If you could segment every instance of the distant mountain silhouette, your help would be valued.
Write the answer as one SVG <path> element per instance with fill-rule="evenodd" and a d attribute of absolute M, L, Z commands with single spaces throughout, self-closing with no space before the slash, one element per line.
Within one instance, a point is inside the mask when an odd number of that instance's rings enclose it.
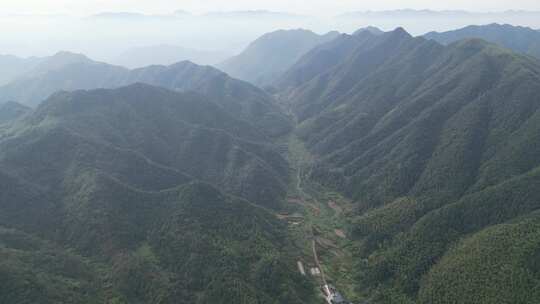
<path fill-rule="evenodd" d="M 35 57 L 29 58 L 21 58 L 16 56 L 8 55 L 0 55 L 0 68 L 2 72 L 0 74 L 0 85 L 3 85 L 11 81 L 33 69 L 36 66 L 44 59 Z"/>
<path fill-rule="evenodd" d="M 358 35 L 365 31 L 367 31 L 371 33 L 377 35 L 382 34 L 385 32 L 374 26 L 367 26 L 369 27 L 361 28 L 359 29 L 352 34 L 353 35 Z"/>
<path fill-rule="evenodd" d="M 313 32 L 306 30 L 299 29 L 297 30 L 281 30 L 266 34 L 254 41 L 240 54 L 218 65 L 218 67 L 232 76 L 243 80 L 248 81 L 260 86 L 270 85 L 278 78 L 303 55 L 317 45 L 330 41 L 337 37 L 340 34 L 336 32 L 331 32 L 324 35 L 319 35 Z"/>
<path fill-rule="evenodd" d="M 126 51 L 110 62 L 129 68 L 138 68 L 153 65 L 168 65 L 182 61 L 190 61 L 202 65 L 212 65 L 221 62 L 231 55 L 222 52 L 204 51 L 196 50 L 173 45 L 155 45 L 157 46 L 152 46 L 133 48 Z"/>
<path fill-rule="evenodd" d="M 431 32 L 423 36 L 428 39 L 432 39 L 444 44 L 449 44 L 462 39 L 471 38 L 478 38 L 495 43 L 520 53 L 526 54 L 540 58 L 540 32 L 527 27 L 496 24 L 490 24 L 488 25 L 482 25 L 478 26 L 474 25 L 457 30 L 439 33 L 437 32 Z"/>

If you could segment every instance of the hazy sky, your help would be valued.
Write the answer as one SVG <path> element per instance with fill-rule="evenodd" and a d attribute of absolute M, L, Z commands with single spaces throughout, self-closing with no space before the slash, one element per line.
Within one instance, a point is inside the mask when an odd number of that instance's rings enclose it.
<path fill-rule="evenodd" d="M 321 33 L 333 30 L 350 33 L 361 27 L 372 25 L 388 31 L 400 25 L 415 36 L 434 30 L 441 31 L 459 28 L 471 24 L 505 23 L 540 28 L 540 19 L 535 15 L 515 17 L 495 14 L 483 17 L 427 19 L 423 20 L 394 18 L 365 19 L 325 18 L 353 11 L 406 9 L 461 10 L 487 12 L 511 10 L 540 11 L 540 0 L 329 0 L 0 0 L 0 28 L 10 30 L 0 31 L 0 54 L 13 54 L 21 56 L 47 56 L 61 50 L 84 53 L 95 59 L 106 60 L 117 57 L 129 48 L 162 44 L 172 44 L 194 49 L 215 50 L 232 54 L 237 53 L 252 41 L 264 33 L 280 29 L 305 28 Z M 179 9 L 198 14 L 219 11 L 252 10 L 267 10 L 319 16 L 323 18 L 296 18 L 284 19 L 274 18 L 249 19 L 249 26 L 240 18 L 221 19 L 191 18 L 170 19 L 166 18 L 134 19 L 99 19 L 79 18 L 102 12 L 135 12 L 149 14 L 170 14 Z M 47 17 L 37 16 L 44 13 Z"/>
<path fill-rule="evenodd" d="M 151 13 L 167 13 L 180 9 L 196 13 L 201 13 L 209 11 L 263 9 L 322 15 L 331 15 L 353 10 L 377 10 L 407 8 L 424 9 L 459 9 L 481 11 L 508 10 L 540 10 L 540 0 L 409 0 L 405 1 L 401 0 L 0 0 L 0 11 L 4 13 L 64 13 L 82 15 L 86 15 L 104 11 L 125 11 Z"/>

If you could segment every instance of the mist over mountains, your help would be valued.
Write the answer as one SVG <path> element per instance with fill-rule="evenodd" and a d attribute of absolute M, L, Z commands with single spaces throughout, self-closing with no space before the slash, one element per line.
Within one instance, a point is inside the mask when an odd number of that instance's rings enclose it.
<path fill-rule="evenodd" d="M 190 61 L 200 65 L 214 65 L 219 63 L 232 56 L 229 54 L 224 52 L 210 51 L 204 51 L 193 49 L 184 48 L 179 46 L 171 45 L 154 45 L 156 46 L 137 47 L 127 50 L 114 59 L 110 60 L 111 63 L 123 66 L 129 68 L 139 68 L 152 65 L 170 65 L 182 61 Z"/>
<path fill-rule="evenodd" d="M 298 30 L 279 31 L 266 34 L 256 40 L 247 47 L 242 53 L 219 64 L 217 66 L 234 77 L 248 81 L 260 86 L 271 85 L 293 64 L 308 51 L 318 45 L 332 40 L 338 36 L 339 32 L 330 32 L 323 35 L 319 35 L 308 30 L 296 29 Z"/>
<path fill-rule="evenodd" d="M 468 26 L 464 28 L 446 32 L 433 32 L 427 33 L 424 37 L 435 40 L 444 44 L 448 44 L 466 38 L 478 38 L 493 42 L 520 53 L 530 55 L 540 59 L 540 31 L 525 27 L 517 27 L 507 24 L 488 24 L 490 25 L 478 26 L 476 25 Z"/>
<path fill-rule="evenodd" d="M 0 48 L 3 54 L 10 54 L 22 57 L 42 57 L 49 56 L 59 50 L 66 50 L 87 55 L 99 61 L 112 62 L 128 49 L 161 45 L 173 45 L 188 49 L 233 54 L 238 54 L 251 42 L 266 33 L 281 29 L 309 29 L 320 34 L 332 31 L 351 33 L 361 27 L 375 26 L 387 31 L 402 26 L 414 35 L 420 35 L 432 31 L 446 31 L 474 24 L 506 23 L 531 27 L 535 29 L 540 28 L 539 16 L 538 12 L 518 11 L 510 11 L 494 13 L 457 12 L 410 10 L 356 12 L 326 17 L 292 14 L 284 12 L 260 11 L 225 11 L 196 15 L 181 11 L 175 12 L 171 10 L 171 14 L 153 15 L 129 12 L 108 12 L 87 16 L 53 15 L 4 15 L 0 22 L 0 26 L 11 29 L 0 34 Z M 75 30 L 78 35 L 72 35 Z"/>
<path fill-rule="evenodd" d="M 232 114 L 240 118 L 251 122 L 258 127 L 260 131 L 271 136 L 280 135 L 292 128 L 288 119 L 273 102 L 273 97 L 267 93 L 251 84 L 230 77 L 226 74 L 214 68 L 207 66 L 199 66 L 187 61 L 180 62 L 169 66 L 160 66 L 156 65 L 138 69 L 131 70 L 121 67 L 93 61 L 83 55 L 61 52 L 48 58 L 23 77 L 17 78 L 0 88 L 1 101 L 10 101 L 15 100 L 28 106 L 37 106 L 46 98 L 55 92 L 63 90 L 68 91 L 83 89 L 116 88 L 137 83 L 145 83 L 164 87 L 178 91 L 195 91 L 203 93 L 221 105 Z"/>

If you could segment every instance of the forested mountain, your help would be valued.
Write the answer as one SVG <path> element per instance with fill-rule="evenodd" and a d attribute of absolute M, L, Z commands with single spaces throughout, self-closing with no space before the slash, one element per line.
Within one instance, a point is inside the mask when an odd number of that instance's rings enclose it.
<path fill-rule="evenodd" d="M 507 24 L 491 24 L 487 25 L 475 25 L 469 26 L 456 30 L 445 32 L 431 32 L 425 35 L 426 38 L 435 40 L 443 44 L 449 44 L 462 39 L 471 38 L 478 38 L 501 45 L 517 52 L 540 58 L 540 32 L 536 30 L 526 27 L 514 26 Z"/>
<path fill-rule="evenodd" d="M 137 82 L 141 82 L 172 89 L 178 91 L 195 91 L 205 95 L 228 111 L 229 113 L 254 125 L 263 133 L 272 136 L 282 135 L 290 130 L 292 126 L 290 121 L 277 106 L 272 96 L 260 89 L 246 82 L 235 79 L 216 69 L 208 66 L 199 66 L 189 62 L 183 62 L 169 66 L 153 66 L 130 71 L 127 77 L 121 81 L 124 85 Z"/>
<path fill-rule="evenodd" d="M 288 176 L 288 164 L 258 132 L 205 97 L 192 93 L 178 93 L 141 84 L 113 90 L 62 92 L 53 95 L 35 110 L 0 132 L 0 281 L 0 301 L 9 303 L 175 303 L 312 303 L 313 288 L 290 268 L 289 242 L 283 225 L 269 209 L 280 209 L 285 192 Z"/>
<path fill-rule="evenodd" d="M 319 35 L 313 32 L 306 30 L 299 29 L 297 30 L 281 30 L 269 33 L 264 35 L 253 42 L 240 54 L 218 65 L 218 67 L 234 77 L 262 86 L 271 85 L 274 81 L 303 55 L 317 45 L 330 41 L 340 35 L 336 32 L 330 32 L 324 35 Z"/>
<path fill-rule="evenodd" d="M 54 92 L 61 90 L 70 91 L 80 89 L 113 88 L 124 86 L 140 82 L 163 87 L 178 91 L 195 91 L 209 96 L 232 114 L 255 125 L 262 132 L 271 136 L 279 135 L 290 130 L 291 126 L 289 120 L 277 107 L 272 100 L 271 96 L 260 89 L 248 83 L 231 78 L 227 74 L 208 66 L 199 66 L 186 61 L 169 66 L 153 66 L 133 70 L 94 61 L 78 55 L 60 56 L 55 60 L 49 60 L 35 68 L 34 72 L 28 74 L 0 88 L 0 95 L 3 100 L 14 100 L 27 105 L 35 106 Z"/>
<path fill-rule="evenodd" d="M 194 94 L 183 94 L 141 84 L 115 90 L 77 91 L 72 93 L 57 93 L 47 100 L 30 115 L 6 131 L 1 151 L 7 157 L 13 157 L 4 167 L 16 166 L 19 158 L 29 165 L 31 159 L 24 152 L 58 156 L 58 176 L 54 178 L 49 168 L 42 180 L 48 184 L 62 179 L 65 173 L 61 169 L 70 169 L 69 161 L 83 160 L 91 154 L 89 149 L 96 149 L 94 156 L 86 161 L 94 162 L 102 170 L 119 170 L 108 173 L 123 182 L 147 190 L 175 187 L 187 175 L 219 186 L 229 192 L 269 207 L 277 206 L 284 194 L 287 176 L 287 164 L 265 139 L 264 135 L 245 122 L 237 119 L 207 98 Z M 38 156 L 35 166 L 28 166 L 28 171 L 18 167 L 12 168 L 28 178 L 37 178 L 41 176 Z M 138 165 L 113 160 L 125 154 L 125 159 L 135 161 Z M 143 173 L 146 167 L 148 174 L 136 174 L 132 170 L 139 169 Z M 65 143 L 51 146 L 51 142 Z M 23 138 L 28 139 L 28 144 L 24 144 Z M 250 187 L 253 182 L 259 187 Z M 112 158 L 108 153 L 118 156 Z"/>
<path fill-rule="evenodd" d="M 366 47 L 371 45 L 370 41 L 377 40 L 378 32 L 362 29 L 351 35 L 343 34 L 331 41 L 320 45 L 312 49 L 303 56 L 293 65 L 276 81 L 275 85 L 283 91 L 287 91 L 289 88 L 294 89 L 311 80 L 316 76 L 327 71 L 346 60 L 349 56 L 355 52 L 357 48 Z"/>
<path fill-rule="evenodd" d="M 357 210 L 352 233 L 359 242 L 358 260 L 367 259 L 367 264 L 358 263 L 359 285 L 375 295 L 374 301 L 382 303 L 490 303 L 498 301 L 513 303 L 534 303 L 540 295 L 524 291 L 540 288 L 540 269 L 536 262 L 540 248 L 540 230 L 537 225 L 539 204 L 540 136 L 540 62 L 534 58 L 520 55 L 478 39 L 465 40 L 445 46 L 423 38 L 414 38 L 400 28 L 392 32 L 366 37 L 360 42 L 346 35 L 323 51 L 314 50 L 299 61 L 303 67 L 309 67 L 310 60 L 320 63 L 325 54 L 348 54 L 328 63 L 300 81 L 294 77 L 284 98 L 288 98 L 301 124 L 298 133 L 318 159 L 310 178 L 344 193 L 354 200 Z M 343 51 L 347 42 L 353 50 Z M 289 75 L 300 69 L 293 67 Z"/>

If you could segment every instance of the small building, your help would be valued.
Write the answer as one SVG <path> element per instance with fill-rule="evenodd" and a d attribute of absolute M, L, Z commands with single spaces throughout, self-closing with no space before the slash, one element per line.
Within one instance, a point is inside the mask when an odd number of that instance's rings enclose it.
<path fill-rule="evenodd" d="M 322 287 L 322 290 L 325 297 L 327 303 L 330 304 L 350 304 L 337 290 L 333 285 L 327 284 Z"/>
<path fill-rule="evenodd" d="M 302 262 L 301 261 L 297 261 L 297 265 L 300 273 L 305 276 L 306 275 L 304 267 Z"/>

